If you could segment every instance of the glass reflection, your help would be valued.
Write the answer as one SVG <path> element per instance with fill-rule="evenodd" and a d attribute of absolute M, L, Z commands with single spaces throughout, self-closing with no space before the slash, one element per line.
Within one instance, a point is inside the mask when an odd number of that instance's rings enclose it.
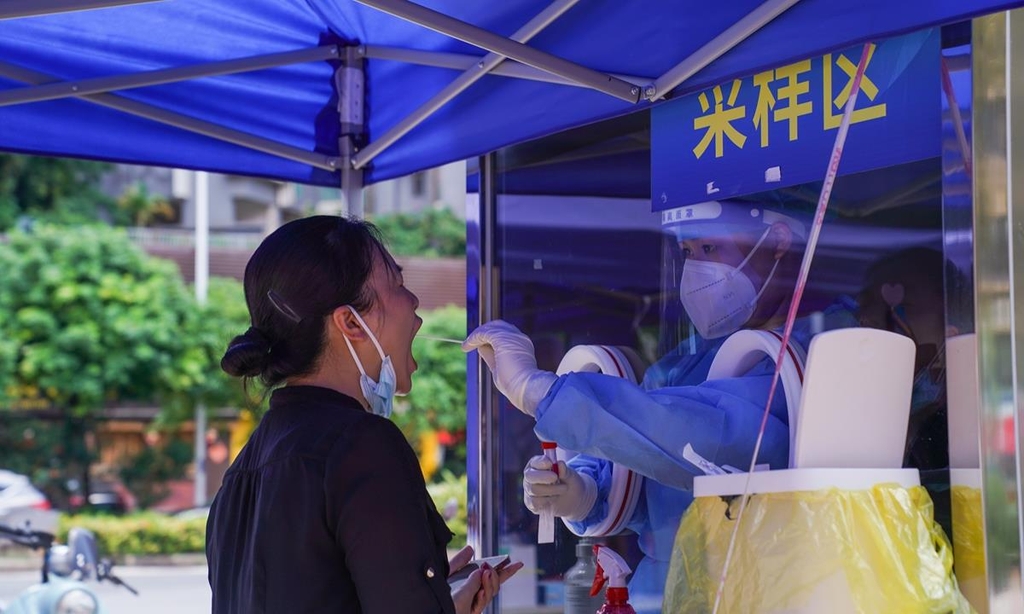
<path fill-rule="evenodd" d="M 943 177 L 944 253 L 954 269 L 947 271 L 946 285 L 948 408 L 950 475 L 950 494 L 954 567 L 961 591 L 979 613 L 988 613 L 988 590 L 986 573 L 981 481 L 980 429 L 981 417 L 978 371 L 977 337 L 974 324 L 974 282 L 973 206 L 971 192 L 971 93 L 970 46 L 964 46 L 943 50 Z"/>
<path fill-rule="evenodd" d="M 975 247 L 978 364 L 982 418 L 980 431 L 982 506 L 984 513 L 985 555 L 988 589 L 988 609 L 992 612 L 1020 612 L 1022 607 L 1020 507 L 1020 412 L 1022 389 L 1021 356 L 1024 351 L 1024 338 L 1017 326 L 1023 316 L 1024 281 L 1015 255 L 1024 249 L 1023 236 L 1016 230 L 1024 213 L 1018 199 L 1011 198 L 1014 190 L 1024 189 L 1024 177 L 1007 162 L 1024 154 L 1024 141 L 1009 138 L 1021 127 L 1022 118 L 1015 104 L 1008 104 L 1009 96 L 1018 99 L 1022 94 L 1017 62 L 1024 54 L 1024 13 L 1018 10 L 975 19 L 972 31 L 973 96 L 972 100 L 974 233 Z"/>

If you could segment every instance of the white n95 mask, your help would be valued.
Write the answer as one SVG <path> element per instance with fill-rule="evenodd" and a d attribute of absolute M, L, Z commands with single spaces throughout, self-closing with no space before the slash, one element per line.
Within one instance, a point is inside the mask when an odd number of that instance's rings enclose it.
<path fill-rule="evenodd" d="M 772 279 L 779 264 L 778 259 L 759 291 L 755 289 L 753 283 L 742 271 L 770 233 L 768 228 L 745 259 L 736 268 L 723 263 L 687 259 L 684 264 L 680 286 L 680 299 L 687 313 L 700 335 L 706 339 L 714 339 L 726 336 L 741 329 L 754 314 L 758 300 Z"/>
<path fill-rule="evenodd" d="M 375 381 L 368 376 L 349 339 L 343 336 L 350 353 L 360 373 L 360 387 L 363 395 L 373 413 L 386 418 L 390 418 L 393 408 L 393 403 L 396 387 L 396 376 L 390 356 L 385 356 L 381 346 L 372 332 L 355 309 L 349 306 L 349 308 L 374 345 L 382 361 L 379 380 Z"/>

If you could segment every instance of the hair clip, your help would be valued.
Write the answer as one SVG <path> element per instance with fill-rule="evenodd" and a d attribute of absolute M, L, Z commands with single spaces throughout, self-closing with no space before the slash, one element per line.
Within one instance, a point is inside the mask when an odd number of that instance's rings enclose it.
<path fill-rule="evenodd" d="M 268 298 L 277 311 L 297 325 L 302 319 L 279 295 L 272 290 L 271 290 L 266 293 Z"/>

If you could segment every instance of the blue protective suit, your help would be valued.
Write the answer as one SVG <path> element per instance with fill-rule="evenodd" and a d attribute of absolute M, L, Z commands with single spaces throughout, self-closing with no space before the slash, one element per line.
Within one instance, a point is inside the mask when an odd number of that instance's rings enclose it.
<path fill-rule="evenodd" d="M 682 516 L 692 500 L 693 477 L 704 473 L 682 457 L 687 443 L 701 456 L 717 465 L 748 469 L 774 371 L 774 362 L 767 357 L 743 377 L 706 382 L 708 371 L 723 340 L 703 341 L 692 355 L 681 346 L 649 368 L 640 386 L 619 378 L 593 373 L 571 373 L 559 377 L 537 409 L 536 433 L 544 440 L 555 441 L 563 448 L 580 452 L 569 464 L 577 471 L 593 478 L 598 487 L 598 498 L 588 517 L 573 527 L 580 532 L 602 520 L 607 513 L 613 461 L 646 476 L 636 509 L 627 526 L 638 534 L 639 546 L 645 556 L 630 580 L 630 601 L 638 612 L 659 612 L 675 536 Z M 780 386 L 774 398 L 758 461 L 778 470 L 788 466 L 789 430 L 785 396 Z M 852 300 L 846 300 L 826 311 L 824 330 L 856 326 Z M 806 350 L 811 338 L 810 322 L 801 318 L 794 327 L 793 339 Z"/>

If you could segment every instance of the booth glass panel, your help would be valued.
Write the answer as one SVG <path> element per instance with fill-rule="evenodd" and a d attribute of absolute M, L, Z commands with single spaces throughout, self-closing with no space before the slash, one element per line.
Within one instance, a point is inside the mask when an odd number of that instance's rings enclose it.
<path fill-rule="evenodd" d="M 680 282 L 685 256 L 673 233 L 662 225 L 662 214 L 653 211 L 650 193 L 650 125 L 643 113 L 505 149 L 482 159 L 477 216 L 470 215 L 472 230 L 470 256 L 471 326 L 497 317 L 515 324 L 534 341 L 539 368 L 555 371 L 573 346 L 598 344 L 628 348 L 647 366 L 674 352 L 681 361 L 700 352 L 701 341 L 680 302 Z M 910 336 L 916 344 L 914 396 L 903 465 L 918 468 L 935 505 L 935 517 L 948 535 L 952 532 L 944 364 L 947 318 L 970 333 L 970 314 L 948 308 L 950 283 L 965 291 L 970 304 L 970 249 L 956 244 L 953 219 L 943 229 L 943 157 L 936 157 L 838 178 L 812 267 L 801 320 L 816 333 L 846 325 L 882 328 Z M 554 544 L 537 544 L 538 519 L 523 504 L 522 479 L 524 465 L 541 450 L 532 420 L 495 392 L 486 372 L 472 377 L 482 387 L 471 399 L 471 454 L 471 505 L 494 514 L 470 529 L 481 546 L 526 562 L 526 568 L 501 591 L 501 612 L 561 612 L 565 606 L 564 574 L 575 562 L 578 537 L 557 521 Z M 816 182 L 747 197 L 750 202 L 788 202 L 804 213 L 813 211 L 822 184 Z M 636 535 L 630 531 L 603 539 L 635 566 L 642 556 Z M 901 285 L 905 298 L 893 305 L 885 286 Z M 827 160 L 807 159 L 807 165 L 819 164 L 824 177 Z M 938 82 L 933 86 L 936 105 L 943 94 Z"/>

